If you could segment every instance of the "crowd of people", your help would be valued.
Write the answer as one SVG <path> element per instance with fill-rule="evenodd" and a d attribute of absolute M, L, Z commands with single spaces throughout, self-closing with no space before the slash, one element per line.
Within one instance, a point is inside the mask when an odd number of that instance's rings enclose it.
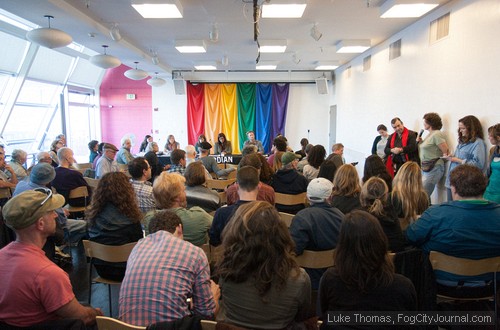
<path fill-rule="evenodd" d="M 83 219 L 70 219 L 61 207 L 65 204 L 82 205 L 80 200 L 70 200 L 69 191 L 80 186 L 88 186 L 81 172 L 76 171 L 73 151 L 60 136 L 51 145 L 51 151 L 37 154 L 38 164 L 25 168 L 26 152 L 14 149 L 10 163 L 5 163 L 5 150 L 0 146 L 0 188 L 11 188 L 14 196 L 1 202 L 4 225 L 14 232 L 16 240 L 0 250 L 0 264 L 12 266 L 0 268 L 0 282 L 10 284 L 0 287 L 0 323 L 21 327 L 42 324 L 50 328 L 57 320 L 75 317 L 91 327 L 102 310 L 81 305 L 75 298 L 68 276 L 51 261 L 51 252 L 58 243 L 59 229 L 76 235 L 108 246 L 137 242 L 126 264 L 96 261 L 96 271 L 104 278 L 122 282 L 119 297 L 119 319 L 134 325 L 145 326 L 159 322 L 174 322 L 192 314 L 242 328 L 280 329 L 297 327 L 314 328 L 318 317 L 328 329 L 327 315 L 328 311 L 413 311 L 417 309 L 417 284 L 397 272 L 389 252 L 398 254 L 415 248 L 424 252 L 437 251 L 458 257 L 477 259 L 500 256 L 500 123 L 488 128 L 488 138 L 492 146 L 488 154 L 481 123 L 474 115 L 461 118 L 458 124 L 458 145 L 453 153 L 442 131 L 443 123 L 437 112 L 423 115 L 423 130 L 418 134 L 406 128 L 400 118 L 391 119 L 392 135 L 382 123 L 361 174 L 354 163 L 346 163 L 343 143 L 334 144 L 329 155 L 321 144 L 313 145 L 303 137 L 300 150 L 293 152 L 284 136 L 278 135 L 273 141 L 271 154 L 265 157 L 262 143 L 249 130 L 239 165 L 220 168 L 211 154 L 225 155 L 233 153 L 231 144 L 221 132 L 214 146 L 201 134 L 197 142 L 182 149 L 172 134 L 161 152 L 151 135 L 146 135 L 137 156 L 131 152 L 132 140 L 128 137 L 122 138 L 120 148 L 110 143 L 89 142 L 91 170 L 88 174 L 98 179 L 97 187 L 89 189 L 90 197 Z M 325 269 L 301 269 L 294 258 L 307 250 L 320 251 L 335 249 L 332 268 Z M 436 274 L 437 284 L 448 287 L 461 286 L 480 287 L 491 281 L 491 274 L 468 277 L 441 272 Z M 227 178 L 235 170 L 235 181 L 222 191 L 209 190 L 207 181 Z M 308 200 L 296 205 L 279 204 L 276 193 L 288 195 L 306 194 Z M 431 195 L 443 180 L 450 200 L 431 206 Z M 218 249 L 218 257 L 211 265 L 202 247 L 208 244 Z M 170 164 L 161 165 L 157 155 L 162 152 L 170 156 Z M 289 228 L 280 212 L 293 215 Z"/>

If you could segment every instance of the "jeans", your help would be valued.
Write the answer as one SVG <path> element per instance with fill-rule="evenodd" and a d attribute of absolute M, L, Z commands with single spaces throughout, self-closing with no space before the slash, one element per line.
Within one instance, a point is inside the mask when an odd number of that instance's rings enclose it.
<path fill-rule="evenodd" d="M 444 174 L 445 169 L 444 168 L 444 164 L 442 163 L 440 164 L 436 164 L 433 169 L 429 172 L 422 172 L 423 187 L 424 189 L 427 193 L 429 197 L 430 198 L 435 188 L 436 184 L 440 181 Z"/>

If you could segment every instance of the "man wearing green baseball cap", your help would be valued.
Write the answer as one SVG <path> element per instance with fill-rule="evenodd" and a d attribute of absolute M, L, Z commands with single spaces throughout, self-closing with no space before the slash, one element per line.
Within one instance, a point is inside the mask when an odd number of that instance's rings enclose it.
<path fill-rule="evenodd" d="M 68 275 L 60 268 L 48 259 L 42 249 L 47 238 L 55 233 L 57 215 L 54 210 L 63 206 L 65 197 L 52 193 L 51 189 L 41 188 L 21 193 L 9 200 L 3 208 L 2 212 L 6 225 L 16 232 L 16 240 L 0 250 L 0 283 L 9 284 L 0 286 L 0 321 L 12 326 L 25 327 L 36 325 L 45 325 L 50 328 L 62 319 L 80 319 L 87 325 L 95 324 L 95 317 L 102 314 L 101 310 L 82 306 L 76 299 Z"/>

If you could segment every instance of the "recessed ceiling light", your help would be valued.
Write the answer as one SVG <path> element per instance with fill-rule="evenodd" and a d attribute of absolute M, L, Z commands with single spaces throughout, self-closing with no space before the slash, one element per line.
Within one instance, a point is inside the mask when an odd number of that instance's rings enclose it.
<path fill-rule="evenodd" d="M 315 66 L 315 70 L 320 70 L 327 71 L 334 70 L 339 67 L 338 63 L 331 63 L 323 62 L 319 63 L 318 61 L 316 68 Z"/>
<path fill-rule="evenodd" d="M 259 40 L 260 47 L 259 49 L 261 53 L 283 53 L 286 51 L 287 45 L 287 40 L 261 40 L 260 42 Z"/>
<path fill-rule="evenodd" d="M 181 53 L 205 53 L 206 51 L 206 45 L 204 41 L 205 40 L 176 40 L 175 43 L 175 48 Z"/>
<path fill-rule="evenodd" d="M 152 4 L 150 3 L 133 3 L 132 5 L 135 10 L 139 12 L 139 14 L 145 18 L 183 18 L 182 12 L 182 8 L 179 2 L 175 0 L 175 3 L 168 3 L 169 1 L 164 1 L 165 3 L 156 3 Z"/>
<path fill-rule="evenodd" d="M 370 40 L 366 39 L 362 39 L 360 40 L 343 40 L 339 41 L 336 45 L 337 51 L 337 53 L 362 53 L 371 47 L 371 43 Z"/>
<path fill-rule="evenodd" d="M 386 0 L 380 8 L 381 14 L 380 18 L 411 18 L 420 17 L 426 13 L 437 7 L 439 5 L 438 1 L 434 0 Z"/>
<path fill-rule="evenodd" d="M 305 1 L 295 1 L 295 3 L 288 3 L 281 1 L 284 3 L 277 3 L 274 0 L 273 3 L 266 3 L 262 5 L 262 18 L 300 18 L 303 14 L 306 7 Z"/>
<path fill-rule="evenodd" d="M 196 70 L 215 70 L 218 68 L 215 65 L 211 64 L 199 64 L 201 65 L 196 65 L 194 66 Z"/>
<path fill-rule="evenodd" d="M 264 61 L 257 64 L 256 65 L 256 70 L 276 70 L 277 66 L 277 63 L 275 62 L 268 62 Z"/>

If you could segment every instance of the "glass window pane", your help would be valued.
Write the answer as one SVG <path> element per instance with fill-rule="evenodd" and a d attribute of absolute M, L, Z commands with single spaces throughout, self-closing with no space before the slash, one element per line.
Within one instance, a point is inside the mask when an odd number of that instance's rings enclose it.
<path fill-rule="evenodd" d="M 70 146 L 74 152 L 75 158 L 79 163 L 84 163 L 89 161 L 89 154 L 88 143 L 91 139 L 89 127 L 89 108 L 85 106 L 78 106 L 70 105 L 68 113 L 68 132 L 70 132 Z"/>
<path fill-rule="evenodd" d="M 17 102 L 22 103 L 47 105 L 56 105 L 59 101 L 58 96 L 63 87 L 59 85 L 45 83 L 31 80 L 26 80 L 22 88 L 19 96 Z"/>
<path fill-rule="evenodd" d="M 33 145 L 42 124 L 47 122 L 48 117 L 51 112 L 52 108 L 42 107 L 15 106 L 10 117 L 7 125 L 3 134 L 4 139 L 8 142 L 9 145 L 20 143 L 24 145 L 27 144 L 24 149 L 28 152 L 36 149 L 37 145 Z"/>

